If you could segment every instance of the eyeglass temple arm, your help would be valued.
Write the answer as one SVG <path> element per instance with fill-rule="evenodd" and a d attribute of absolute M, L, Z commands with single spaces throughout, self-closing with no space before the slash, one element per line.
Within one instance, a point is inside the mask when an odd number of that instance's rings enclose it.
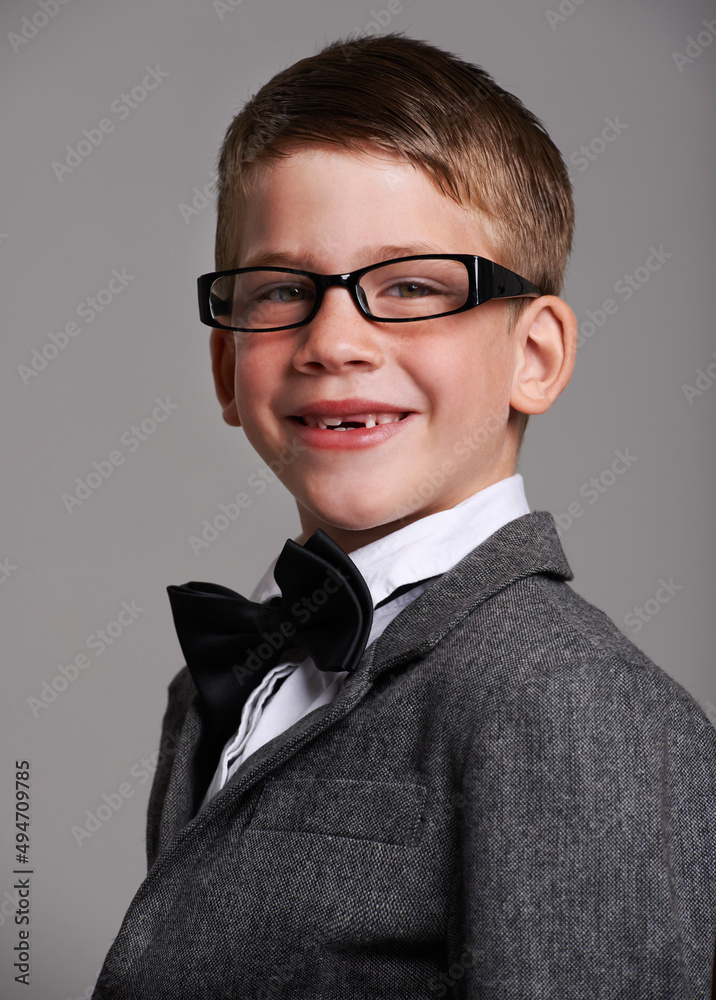
<path fill-rule="evenodd" d="M 481 260 L 480 263 L 478 288 L 481 300 L 485 301 L 490 298 L 537 297 L 543 294 L 539 287 L 498 264 L 489 261 Z"/>

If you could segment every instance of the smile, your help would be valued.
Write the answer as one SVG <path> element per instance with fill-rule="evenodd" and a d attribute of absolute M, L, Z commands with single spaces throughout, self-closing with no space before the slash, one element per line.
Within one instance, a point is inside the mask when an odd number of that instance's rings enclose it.
<path fill-rule="evenodd" d="M 301 417 L 294 418 L 305 426 L 326 430 L 345 431 L 360 429 L 368 429 L 387 424 L 399 422 L 407 416 L 407 412 L 402 413 L 394 412 L 384 412 L 382 413 L 353 413 L 340 416 L 333 416 L 318 414 L 306 414 Z"/>
<path fill-rule="evenodd" d="M 416 411 L 402 410 L 385 401 L 351 398 L 340 400 L 317 400 L 287 418 L 295 434 L 308 448 L 323 451 L 350 451 L 368 449 L 381 446 L 395 436 L 402 433 L 420 416 Z"/>

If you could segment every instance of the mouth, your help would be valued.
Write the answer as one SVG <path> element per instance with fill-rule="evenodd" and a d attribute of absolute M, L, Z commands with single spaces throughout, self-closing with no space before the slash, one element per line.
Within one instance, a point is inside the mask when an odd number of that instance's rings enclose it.
<path fill-rule="evenodd" d="M 385 401 L 356 396 L 345 399 L 316 399 L 297 410 L 287 418 L 293 426 L 295 435 L 310 449 L 333 452 L 358 451 L 368 448 L 381 447 L 397 435 L 404 434 L 405 430 L 420 415 L 414 410 L 406 410 Z"/>
<path fill-rule="evenodd" d="M 399 422 L 409 415 L 408 411 L 400 412 L 387 412 L 351 413 L 341 415 L 330 415 L 323 413 L 307 413 L 301 416 L 295 416 L 290 418 L 305 426 L 327 431 L 337 431 L 342 432 L 360 429 L 370 429 L 377 426 Z"/>

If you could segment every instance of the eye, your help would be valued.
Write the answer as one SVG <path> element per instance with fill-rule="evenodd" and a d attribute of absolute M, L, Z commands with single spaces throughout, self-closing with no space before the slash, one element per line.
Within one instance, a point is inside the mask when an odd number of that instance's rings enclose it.
<path fill-rule="evenodd" d="M 417 298 L 436 293 L 438 291 L 431 286 L 417 281 L 395 283 L 388 290 L 389 294 L 402 298 Z"/>
<path fill-rule="evenodd" d="M 292 303 L 298 301 L 302 301 L 308 290 L 296 284 L 289 285 L 280 285 L 267 290 L 259 297 L 281 303 Z"/>

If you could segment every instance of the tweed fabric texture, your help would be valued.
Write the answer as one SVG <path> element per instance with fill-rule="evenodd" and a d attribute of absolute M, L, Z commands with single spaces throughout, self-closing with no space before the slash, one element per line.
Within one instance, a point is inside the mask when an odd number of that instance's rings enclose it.
<path fill-rule="evenodd" d="M 198 814 L 192 771 L 202 727 L 194 687 L 185 669 L 172 683 L 148 817 L 148 875 L 135 896 L 99 977 L 93 1000 L 220 1000 L 254 998 L 325 1000 L 452 997 L 456 1000 L 707 1000 L 716 923 L 716 732 L 690 695 L 634 646 L 603 613 L 576 594 L 566 582 L 572 578 L 551 514 L 535 511 L 503 526 L 399 614 L 366 653 L 334 702 L 310 713 L 247 759 L 222 791 Z"/>

